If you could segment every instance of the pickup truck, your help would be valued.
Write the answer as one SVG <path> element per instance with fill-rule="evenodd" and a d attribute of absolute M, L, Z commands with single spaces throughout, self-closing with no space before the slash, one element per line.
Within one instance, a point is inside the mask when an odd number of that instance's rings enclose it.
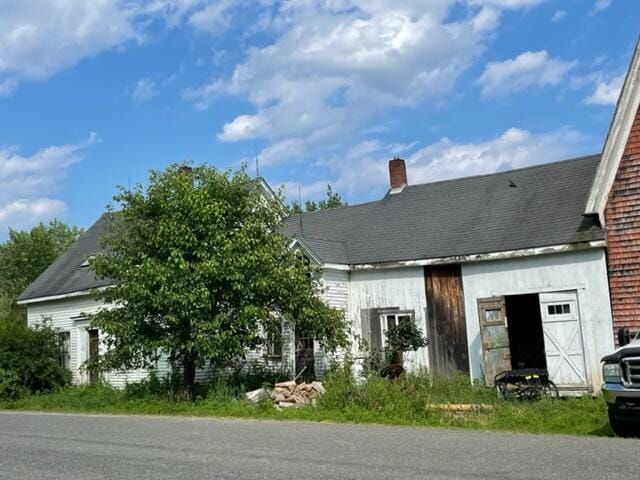
<path fill-rule="evenodd" d="M 609 422 L 613 431 L 620 436 L 626 436 L 640 433 L 640 332 L 631 335 L 628 329 L 619 329 L 618 334 L 620 348 L 610 355 L 603 357 L 603 378 L 604 382 L 602 388 L 603 395 L 608 407 Z"/>

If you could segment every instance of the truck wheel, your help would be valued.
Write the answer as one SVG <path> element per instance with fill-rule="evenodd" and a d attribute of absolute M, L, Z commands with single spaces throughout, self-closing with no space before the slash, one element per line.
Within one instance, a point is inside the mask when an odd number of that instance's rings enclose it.
<path fill-rule="evenodd" d="M 628 422 L 626 422 L 616 419 L 613 412 L 609 411 L 608 413 L 610 426 L 614 433 L 618 436 L 623 437 L 629 437 L 640 432 L 635 431 L 634 426 Z"/>

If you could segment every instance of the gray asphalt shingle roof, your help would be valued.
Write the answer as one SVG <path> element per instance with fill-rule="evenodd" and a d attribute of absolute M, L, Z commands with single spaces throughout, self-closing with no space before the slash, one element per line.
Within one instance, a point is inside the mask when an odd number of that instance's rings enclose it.
<path fill-rule="evenodd" d="M 405 187 L 402 192 L 387 196 L 381 200 L 363 204 L 307 213 L 291 216 L 287 221 L 286 234 L 300 238 L 309 245 L 324 240 L 322 252 L 317 254 L 327 263 L 337 263 L 362 264 L 449 257 L 576 243 L 604 238 L 604 232 L 583 215 L 585 205 L 600 158 L 596 155 L 499 173 Z"/>
<path fill-rule="evenodd" d="M 110 281 L 96 278 L 95 274 L 86 266 L 82 266 L 86 259 L 100 250 L 100 239 L 104 230 L 105 222 L 104 214 L 95 224 L 82 235 L 28 287 L 18 296 L 18 301 L 36 298 L 53 296 L 71 293 L 109 285 Z"/>
<path fill-rule="evenodd" d="M 324 262 L 350 265 L 461 256 L 583 242 L 604 239 L 604 231 L 582 214 L 600 158 L 596 155 L 500 173 L 405 187 L 403 191 L 374 202 L 303 214 L 290 216 L 286 221 L 285 234 L 298 239 Z M 19 296 L 19 301 L 71 293 L 108 285 L 110 281 L 97 279 L 90 269 L 81 265 L 90 256 L 98 252 L 105 222 L 104 215 Z"/>

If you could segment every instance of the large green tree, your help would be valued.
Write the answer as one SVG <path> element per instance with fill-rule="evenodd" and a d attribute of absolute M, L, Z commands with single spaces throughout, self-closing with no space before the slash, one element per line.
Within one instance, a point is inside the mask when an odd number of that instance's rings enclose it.
<path fill-rule="evenodd" d="M 15 309 L 14 299 L 33 281 L 74 241 L 82 231 L 77 228 L 55 220 L 47 224 L 40 223 L 28 231 L 9 230 L 9 237 L 4 243 L 0 244 L 0 313 L 7 314 L 9 310 Z"/>
<path fill-rule="evenodd" d="M 92 324 L 107 333 L 108 350 L 100 360 L 102 368 L 126 368 L 149 367 L 163 351 L 182 369 L 183 387 L 189 392 L 193 387 L 196 369 L 209 361 L 217 367 L 266 342 L 264 332 L 275 328 L 284 319 L 319 340 L 330 350 L 346 343 L 345 321 L 342 312 L 329 307 L 317 296 L 321 288 L 319 271 L 288 247 L 288 240 L 281 235 L 282 208 L 279 199 L 265 198 L 244 170 L 221 172 L 209 166 L 187 167 L 183 164 L 172 166 L 161 172 L 151 171 L 146 188 L 138 185 L 131 189 L 119 188 L 107 225 L 102 252 L 91 261 L 91 266 L 99 276 L 112 279 L 115 286 L 97 292 L 97 296 L 115 308 L 102 310 L 91 317 Z"/>

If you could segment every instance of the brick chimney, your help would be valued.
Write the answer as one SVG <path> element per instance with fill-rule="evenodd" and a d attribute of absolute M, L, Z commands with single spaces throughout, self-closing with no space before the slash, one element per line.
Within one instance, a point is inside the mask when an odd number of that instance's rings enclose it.
<path fill-rule="evenodd" d="M 396 157 L 389 161 L 389 167 L 390 189 L 399 189 L 406 185 L 407 185 L 406 165 L 404 160 L 399 158 L 400 157 Z"/>

